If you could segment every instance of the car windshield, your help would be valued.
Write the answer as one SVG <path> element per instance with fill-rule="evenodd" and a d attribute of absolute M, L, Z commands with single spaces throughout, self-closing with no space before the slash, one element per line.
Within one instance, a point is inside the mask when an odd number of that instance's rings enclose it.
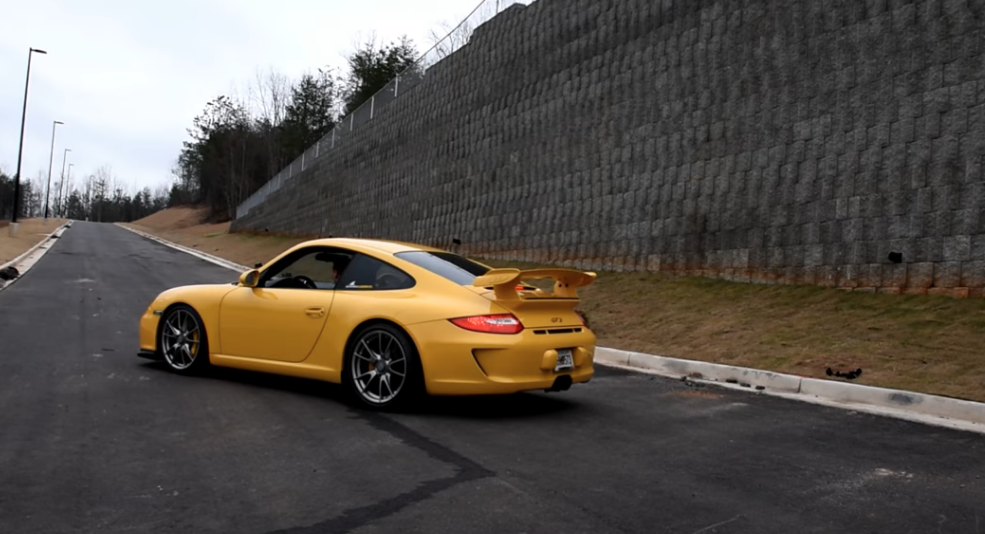
<path fill-rule="evenodd" d="M 396 253 L 395 256 L 462 285 L 471 285 L 476 278 L 488 272 L 489 268 L 457 254 L 445 252 L 412 251 Z"/>

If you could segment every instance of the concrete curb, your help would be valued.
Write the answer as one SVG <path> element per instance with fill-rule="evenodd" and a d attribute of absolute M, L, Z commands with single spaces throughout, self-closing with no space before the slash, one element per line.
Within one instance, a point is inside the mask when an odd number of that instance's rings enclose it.
<path fill-rule="evenodd" d="M 732 382 L 775 391 L 793 393 L 799 392 L 801 377 L 759 370 L 698 361 L 658 356 L 601 347 L 597 347 L 594 361 L 601 363 L 611 363 L 621 367 L 649 370 L 652 374 L 677 378 L 687 376 L 694 380 Z"/>
<path fill-rule="evenodd" d="M 250 267 L 244 266 L 207 253 L 202 252 L 193 248 L 183 246 L 145 232 L 140 231 L 120 223 L 116 223 L 116 225 L 141 236 L 177 250 L 187 253 L 205 261 L 242 273 L 251 269 Z"/>
<path fill-rule="evenodd" d="M 784 398 L 944 427 L 985 434 L 985 403 L 920 393 L 805 377 L 761 370 L 598 347 L 595 353 L 595 363 L 673 378 L 682 379 L 754 393 L 760 393 Z"/>
<path fill-rule="evenodd" d="M 684 378 L 691 381 L 754 393 L 761 393 L 773 396 L 944 427 L 985 434 L 985 403 L 981 403 L 926 394 L 819 379 L 693 360 L 666 357 L 597 346 L 594 359 L 595 363 L 677 379 Z M 144 237 L 218 265 L 240 272 L 247 271 L 248 267 L 118 224 L 122 227 Z"/>
<path fill-rule="evenodd" d="M 70 220 L 57 228 L 50 234 L 25 252 L 4 264 L 0 264 L 0 270 L 13 266 L 19 273 L 17 277 L 11 280 L 6 281 L 0 280 L 0 290 L 4 289 L 23 277 L 48 251 L 54 245 L 54 241 L 59 238 L 71 226 L 74 221 Z"/>

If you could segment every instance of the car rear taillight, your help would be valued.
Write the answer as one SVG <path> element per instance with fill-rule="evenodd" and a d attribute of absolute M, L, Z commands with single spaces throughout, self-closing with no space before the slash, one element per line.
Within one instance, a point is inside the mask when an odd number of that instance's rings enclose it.
<path fill-rule="evenodd" d="M 496 314 L 494 315 L 485 315 L 455 318 L 449 320 L 454 324 L 464 329 L 478 332 L 502 334 L 515 334 L 522 331 L 523 327 L 519 320 L 512 314 Z"/>

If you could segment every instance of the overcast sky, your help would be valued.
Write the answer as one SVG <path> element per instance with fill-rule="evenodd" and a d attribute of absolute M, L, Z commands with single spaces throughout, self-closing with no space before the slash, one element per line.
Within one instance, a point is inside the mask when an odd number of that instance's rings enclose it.
<path fill-rule="evenodd" d="M 0 0 L 0 169 L 13 176 L 15 169 L 29 47 L 45 50 L 47 55 L 33 54 L 22 169 L 24 179 L 34 179 L 41 170 L 47 177 L 53 119 L 65 122 L 56 131 L 52 182 L 58 179 L 65 147 L 70 149 L 67 162 L 74 163 L 73 179 L 91 173 L 104 164 L 129 188 L 170 184 L 170 171 L 193 119 L 211 98 L 237 90 L 242 94 L 258 70 L 273 69 L 294 80 L 305 72 L 329 65 L 344 68 L 344 55 L 374 33 L 379 42 L 389 42 L 406 33 L 422 52 L 431 46 L 430 31 L 442 32 L 442 23 L 454 25 L 474 9 L 480 0 L 155 0 Z"/>

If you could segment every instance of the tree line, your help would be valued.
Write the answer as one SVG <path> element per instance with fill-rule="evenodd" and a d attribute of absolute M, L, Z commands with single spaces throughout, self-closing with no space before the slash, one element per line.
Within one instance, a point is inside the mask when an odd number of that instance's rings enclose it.
<path fill-rule="evenodd" d="M 21 179 L 20 184 L 20 204 L 18 218 L 44 217 L 46 200 L 48 201 L 48 217 L 107 222 L 130 222 L 171 206 L 181 204 L 180 192 L 173 187 L 161 186 L 152 191 L 148 186 L 135 191 L 121 182 L 107 166 L 102 166 L 94 174 L 77 181 L 70 178 L 65 180 L 53 178 L 49 192 L 46 173 L 39 171 L 37 179 Z M 15 185 L 13 177 L 0 170 L 0 220 L 10 220 L 13 215 Z"/>
<path fill-rule="evenodd" d="M 305 74 L 293 83 L 277 72 L 258 73 L 245 98 L 222 94 L 207 102 L 202 112 L 195 117 L 172 172 L 175 180 L 169 195 L 169 202 L 202 204 L 208 207 L 213 221 L 220 222 L 233 218 L 238 205 L 325 135 L 342 119 L 369 99 L 406 68 L 414 66 L 419 53 L 409 38 L 403 38 L 382 46 L 372 41 L 366 43 L 347 56 L 348 71 L 341 77 L 328 68 Z"/>

